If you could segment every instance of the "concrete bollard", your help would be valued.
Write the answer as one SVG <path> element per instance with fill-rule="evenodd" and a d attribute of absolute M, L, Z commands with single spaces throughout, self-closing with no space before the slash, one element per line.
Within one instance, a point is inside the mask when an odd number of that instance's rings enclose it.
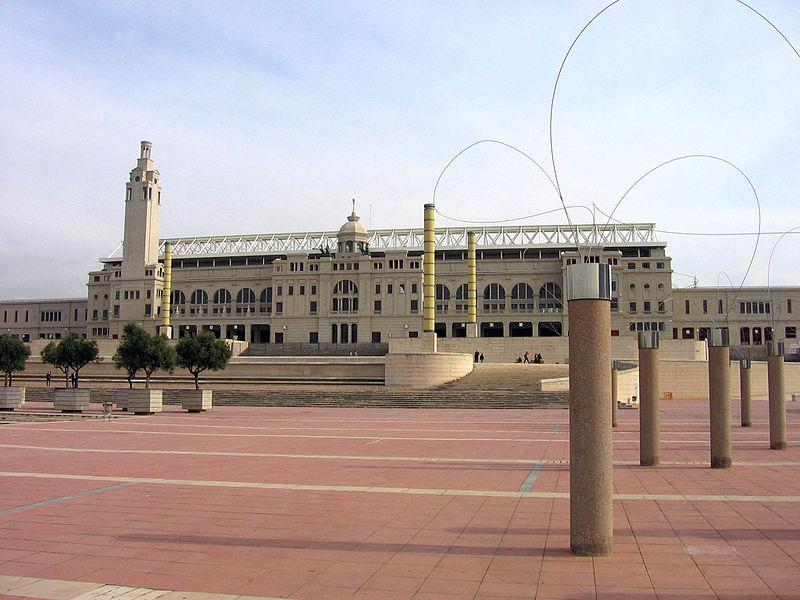
<path fill-rule="evenodd" d="M 732 464 L 731 442 L 730 399 L 730 365 L 729 360 L 730 354 L 728 329 L 714 328 L 709 334 L 708 341 L 709 361 L 709 398 L 710 410 L 711 468 L 730 468 Z"/>
<path fill-rule="evenodd" d="M 611 395 L 612 417 L 612 427 L 618 427 L 618 403 L 617 399 L 618 391 L 618 376 L 617 361 L 612 361 L 611 380 Z"/>
<path fill-rule="evenodd" d="M 740 362 L 740 401 L 741 423 L 742 428 L 751 426 L 751 363 L 750 359 L 742 359 Z"/>
<path fill-rule="evenodd" d="M 640 331 L 638 335 L 639 359 L 639 408 L 640 430 L 640 465 L 647 466 L 654 466 L 660 464 L 660 435 L 658 383 L 658 359 L 659 337 L 657 331 Z"/>
<path fill-rule="evenodd" d="M 613 517 L 612 498 L 613 476 L 610 397 L 611 369 L 610 342 L 610 265 L 593 263 L 579 263 L 567 266 L 567 293 L 569 318 L 570 448 L 570 549 L 575 555 L 590 556 L 603 556 L 613 553 Z"/>
<path fill-rule="evenodd" d="M 769 402 L 769 419 L 770 449 L 782 450 L 787 448 L 785 400 L 784 359 L 784 346 L 782 342 L 771 341 L 768 345 L 768 380 Z"/>

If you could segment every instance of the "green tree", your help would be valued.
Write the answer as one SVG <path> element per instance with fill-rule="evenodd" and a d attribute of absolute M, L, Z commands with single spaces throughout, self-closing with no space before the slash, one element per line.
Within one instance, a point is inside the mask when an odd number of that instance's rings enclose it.
<path fill-rule="evenodd" d="M 30 349 L 27 345 L 17 338 L 3 333 L 0 337 L 0 369 L 4 374 L 4 385 L 8 386 L 12 386 L 12 373 L 18 371 L 24 370 L 26 360 L 30 354 Z"/>
<path fill-rule="evenodd" d="M 98 346 L 94 340 L 83 339 L 73 332 L 69 332 L 57 343 L 51 342 L 42 349 L 41 354 L 43 362 L 50 364 L 65 373 L 65 387 L 69 387 L 70 372 L 74 375 L 74 385 L 78 388 L 79 371 L 88 364 L 92 362 L 100 362 Z"/>
<path fill-rule="evenodd" d="M 117 369 L 124 369 L 127 373 L 129 388 L 133 388 L 133 379 L 138 371 L 142 369 L 142 358 L 146 353 L 149 340 L 149 336 L 144 328 L 133 322 L 129 322 L 124 326 L 121 341 L 112 359 Z"/>
<path fill-rule="evenodd" d="M 224 341 L 217 339 L 211 331 L 203 331 L 195 336 L 181 338 L 176 346 L 177 358 L 177 365 L 186 368 L 194 376 L 196 389 L 199 389 L 199 374 L 208 369 L 215 371 L 225 368 L 232 355 L 232 351 Z"/>
<path fill-rule="evenodd" d="M 149 389 L 151 376 L 154 371 L 159 370 L 163 370 L 172 373 L 177 359 L 176 351 L 168 343 L 165 337 L 158 335 L 148 336 L 148 342 L 145 354 L 142 358 L 141 368 L 146 373 L 146 380 L 145 387 Z"/>

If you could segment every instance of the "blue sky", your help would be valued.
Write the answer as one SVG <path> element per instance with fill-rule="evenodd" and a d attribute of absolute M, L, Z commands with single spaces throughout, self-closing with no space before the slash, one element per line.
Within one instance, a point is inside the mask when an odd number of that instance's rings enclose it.
<path fill-rule="evenodd" d="M 578 32 L 607 3 L 591 1 L 461 2 L 43 2 L 8 0 L 0 4 L 0 144 L 4 179 L 0 194 L 0 298 L 85 296 L 86 273 L 117 247 L 122 235 L 124 185 L 138 155 L 139 140 L 150 139 L 163 188 L 161 237 L 338 229 L 355 199 L 364 223 L 373 228 L 421 227 L 423 203 L 430 202 L 437 177 L 453 155 L 477 140 L 491 138 L 519 147 L 552 174 L 549 140 L 550 101 L 561 60 Z M 621 0 L 593 22 L 574 47 L 562 71 L 553 114 L 553 149 L 565 203 L 587 207 L 570 213 L 576 223 L 610 211 L 630 185 L 655 165 L 684 154 L 710 154 L 734 163 L 752 182 L 760 199 L 763 231 L 779 232 L 800 226 L 800 106 L 800 58 L 766 22 L 734 0 Z M 720 161 L 699 159 L 672 163 L 644 179 L 620 205 L 614 217 L 626 222 L 656 222 L 672 258 L 676 285 L 711 284 L 742 281 L 753 250 L 754 236 L 688 236 L 665 232 L 756 232 L 757 214 L 753 192 L 740 172 Z M 527 159 L 500 145 L 482 144 L 463 155 L 446 171 L 435 201 L 440 213 L 479 223 L 520 217 L 561 206 L 551 184 Z M 800 2 L 755 0 L 751 3 L 800 48 Z M 797 266 L 800 234 L 782 239 L 770 269 L 770 283 L 800 285 Z M 768 258 L 778 235 L 762 236 L 747 285 L 766 285 Z M 566 223 L 562 213 L 527 222 Z M 437 226 L 456 224 L 439 216 Z"/>

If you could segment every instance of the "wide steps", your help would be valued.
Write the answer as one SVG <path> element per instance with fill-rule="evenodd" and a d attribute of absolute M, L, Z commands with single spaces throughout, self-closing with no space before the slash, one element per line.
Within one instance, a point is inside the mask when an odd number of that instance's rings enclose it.
<path fill-rule="evenodd" d="M 288 390 L 214 390 L 214 405 L 279 407 L 284 406 L 300 407 L 365 408 L 452 408 L 497 409 L 568 408 L 569 392 L 545 392 L 506 390 L 474 390 L 468 391 L 406 390 L 344 391 Z M 53 388 L 27 388 L 26 401 L 53 402 Z M 100 402 L 114 399 L 115 390 L 102 388 L 91 389 L 91 402 Z M 164 389 L 162 403 L 175 405 L 181 402 L 181 390 Z"/>

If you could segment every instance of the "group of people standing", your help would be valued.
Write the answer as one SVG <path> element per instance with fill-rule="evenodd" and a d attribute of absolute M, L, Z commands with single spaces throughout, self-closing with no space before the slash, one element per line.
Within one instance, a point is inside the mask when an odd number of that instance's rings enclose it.
<path fill-rule="evenodd" d="M 543 364 L 543 358 L 541 354 L 535 353 L 532 361 L 530 358 L 529 352 L 526 351 L 524 355 L 524 360 L 522 357 L 518 357 L 516 361 L 518 363 L 524 363 Z"/>
<path fill-rule="evenodd" d="M 484 357 L 483 353 L 476 350 L 474 354 L 474 362 L 477 363 L 479 362 L 482 363 L 484 362 Z"/>

